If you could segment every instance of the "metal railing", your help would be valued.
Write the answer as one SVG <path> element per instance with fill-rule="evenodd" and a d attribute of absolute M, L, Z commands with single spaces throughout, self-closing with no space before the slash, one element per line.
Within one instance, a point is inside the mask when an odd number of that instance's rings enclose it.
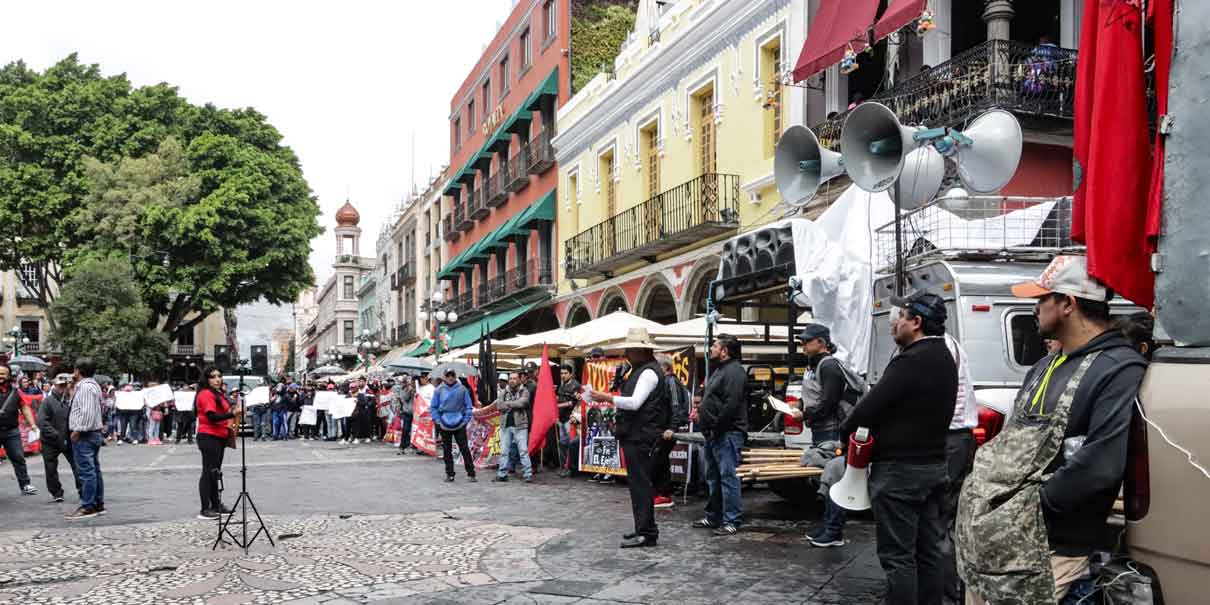
<path fill-rule="evenodd" d="M 902 259 L 908 263 L 936 256 L 978 259 L 1015 258 L 1035 256 L 1045 260 L 1062 251 L 1079 248 L 1071 237 L 1072 197 L 1052 198 L 973 196 L 968 198 L 940 200 L 904 214 L 902 218 Z M 891 223 L 875 228 L 875 268 L 882 270 L 891 269 L 896 265 L 895 223 Z"/>
<path fill-rule="evenodd" d="M 887 105 L 905 125 L 936 127 L 940 126 L 963 127 L 967 121 L 992 108 L 1005 109 L 1018 115 L 1071 120 L 1074 116 L 1074 98 L 1078 51 L 1008 40 L 989 40 L 964 51 L 951 59 L 910 78 L 891 89 L 872 97 L 870 101 Z M 847 111 L 813 127 L 822 145 L 830 149 L 839 150 L 841 128 L 847 116 Z"/>
<path fill-rule="evenodd" d="M 193 355 L 197 352 L 195 345 L 174 344 L 172 348 L 172 354 L 177 355 Z"/>
<path fill-rule="evenodd" d="M 501 160 L 495 173 L 491 174 L 488 180 L 485 204 L 488 208 L 494 208 L 503 205 L 508 199 L 510 193 L 506 188 L 510 178 L 508 160 Z"/>
<path fill-rule="evenodd" d="M 473 293 L 468 291 L 459 295 L 454 302 L 454 309 L 460 314 L 466 314 L 475 308 Z"/>
<path fill-rule="evenodd" d="M 530 153 L 529 174 L 540 174 L 555 164 L 555 156 L 552 141 L 553 133 L 550 128 L 545 128 L 529 143 Z"/>
<path fill-rule="evenodd" d="M 528 186 L 529 182 L 529 176 L 528 169 L 529 165 L 530 147 L 528 141 L 523 141 L 519 147 L 518 151 L 508 160 L 508 178 L 505 189 L 511 193 L 517 192 Z"/>
<path fill-rule="evenodd" d="M 414 257 L 408 257 L 405 263 L 401 265 L 397 271 L 397 278 L 400 289 L 406 284 L 413 282 L 416 276 L 415 267 L 415 263 L 416 261 Z"/>
<path fill-rule="evenodd" d="M 544 288 L 553 289 L 555 285 L 553 269 L 549 266 L 540 266 L 538 259 L 530 259 L 526 263 L 508 270 L 503 274 L 490 278 L 484 283 L 480 285 L 480 292 L 479 305 L 483 305 L 492 303 L 532 288 Z"/>
<path fill-rule="evenodd" d="M 464 231 L 468 231 L 474 226 L 474 222 L 469 216 L 468 211 L 472 204 L 472 200 L 478 195 L 478 191 L 468 189 L 466 199 L 454 206 L 454 225 L 457 230 Z"/>
<path fill-rule="evenodd" d="M 663 192 L 580 233 L 568 240 L 565 245 L 565 264 L 569 276 L 591 268 L 617 256 L 650 248 L 672 238 L 693 236 L 699 226 L 737 228 L 739 223 L 738 209 L 740 193 L 738 175 L 708 173 Z M 682 245 L 688 245 L 692 241 L 685 241 Z"/>
<path fill-rule="evenodd" d="M 454 213 L 446 216 L 443 219 L 443 224 L 444 238 L 449 241 L 455 241 L 460 238 L 461 232 L 455 228 L 455 218 L 460 208 L 460 204 L 455 204 L 454 209 Z"/>
<path fill-rule="evenodd" d="M 481 219 L 489 215 L 491 210 L 485 205 L 485 200 L 488 193 L 487 189 L 472 190 L 466 201 L 466 209 L 465 220 L 471 224 L 467 228 L 473 227 L 473 221 Z M 491 177 L 488 178 L 487 184 L 490 188 Z"/>

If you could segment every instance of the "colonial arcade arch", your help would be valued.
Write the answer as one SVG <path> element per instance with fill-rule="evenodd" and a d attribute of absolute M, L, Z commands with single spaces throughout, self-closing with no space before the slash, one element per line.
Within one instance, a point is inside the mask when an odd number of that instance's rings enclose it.
<path fill-rule="evenodd" d="M 706 314 L 706 302 L 709 292 L 710 283 L 717 277 L 719 266 L 719 260 L 716 255 L 699 260 L 695 265 L 688 279 L 680 316 L 682 321 Z"/>
<path fill-rule="evenodd" d="M 566 317 L 564 328 L 569 328 L 584 324 L 592 320 L 591 314 L 588 309 L 584 304 L 578 302 L 573 304 Z"/>
<path fill-rule="evenodd" d="M 641 290 L 636 307 L 640 316 L 665 325 L 678 322 L 677 302 L 671 289 L 662 277 L 652 276 L 647 279 Z"/>
<path fill-rule="evenodd" d="M 618 310 L 629 312 L 630 310 L 624 293 L 619 289 L 613 286 L 602 298 L 601 305 L 597 316 L 598 318 Z"/>

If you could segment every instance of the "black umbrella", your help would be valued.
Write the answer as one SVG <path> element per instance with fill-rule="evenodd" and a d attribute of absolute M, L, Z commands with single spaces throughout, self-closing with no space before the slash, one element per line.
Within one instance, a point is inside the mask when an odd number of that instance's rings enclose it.
<path fill-rule="evenodd" d="M 18 355 L 9 360 L 9 366 L 16 367 L 27 372 L 46 371 L 51 365 L 37 356 L 29 355 Z"/>
<path fill-rule="evenodd" d="M 103 385 L 110 384 L 114 384 L 114 380 L 110 377 L 106 375 L 95 375 L 94 379 L 98 384 Z"/>
<path fill-rule="evenodd" d="M 324 366 L 321 366 L 310 372 L 311 376 L 324 377 L 342 375 L 347 373 L 345 370 L 339 367 L 331 365 Z"/>
<path fill-rule="evenodd" d="M 432 362 L 417 358 L 402 358 L 384 364 L 384 368 L 394 373 L 399 373 L 403 372 L 412 373 L 426 373 L 431 372 L 434 366 Z"/>

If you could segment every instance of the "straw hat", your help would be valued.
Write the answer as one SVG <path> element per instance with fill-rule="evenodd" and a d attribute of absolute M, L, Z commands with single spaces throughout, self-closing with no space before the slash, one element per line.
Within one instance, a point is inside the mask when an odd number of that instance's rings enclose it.
<path fill-rule="evenodd" d="M 629 349 L 647 349 L 656 350 L 660 348 L 654 341 L 645 327 L 633 327 L 628 329 L 627 334 L 623 341 L 606 345 L 601 348 L 607 351 L 613 351 Z"/>

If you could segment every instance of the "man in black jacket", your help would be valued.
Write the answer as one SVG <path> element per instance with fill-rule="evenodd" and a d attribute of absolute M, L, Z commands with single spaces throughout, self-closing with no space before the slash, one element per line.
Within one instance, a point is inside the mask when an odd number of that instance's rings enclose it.
<path fill-rule="evenodd" d="M 876 528 L 877 552 L 888 582 L 887 604 L 909 604 L 937 602 L 943 590 L 942 551 L 945 529 L 942 512 L 948 475 L 945 460 L 946 435 L 955 407 L 958 380 L 956 366 L 943 337 L 947 313 L 943 299 L 933 293 L 919 292 L 905 298 L 891 298 L 897 309 L 892 311 L 891 334 L 901 351 L 891 359 L 880 381 L 862 398 L 840 428 L 846 437 L 862 426 L 868 428 L 874 441 L 869 478 L 869 491 Z"/>
<path fill-rule="evenodd" d="M 51 495 L 51 503 L 63 502 L 64 491 L 58 475 L 58 458 L 65 455 L 70 465 L 78 496 L 82 491 L 82 481 L 78 478 L 69 435 L 68 422 L 70 398 L 66 391 L 72 380 L 70 374 L 60 374 L 55 377 L 51 388 L 42 401 L 37 412 L 37 426 L 41 433 L 42 453 L 46 477 L 47 488 Z"/>
<path fill-rule="evenodd" d="M 740 361 L 741 347 L 736 337 L 726 334 L 719 334 L 710 348 L 710 356 L 713 366 L 703 392 L 703 398 L 698 410 L 701 429 L 706 441 L 707 468 L 706 477 L 709 495 L 705 509 L 705 516 L 691 525 L 696 528 L 713 529 L 716 535 L 726 536 L 735 534 L 743 519 L 741 485 L 736 472 L 748 428 L 747 409 L 745 395 L 746 373 Z"/>
<path fill-rule="evenodd" d="M 568 364 L 561 366 L 560 382 L 556 389 L 558 416 L 557 424 L 560 450 L 560 460 L 563 467 L 559 474 L 562 478 L 573 475 L 578 468 L 578 457 L 575 452 L 575 447 L 570 435 L 571 420 L 580 401 L 581 384 L 574 377 L 574 368 Z"/>
<path fill-rule="evenodd" d="M 645 328 L 630 328 L 624 342 L 614 345 L 614 349 L 623 349 L 632 368 L 618 396 L 590 391 L 589 396 L 597 402 L 612 402 L 616 407 L 615 434 L 620 442 L 626 465 L 628 485 L 634 520 L 634 532 L 625 535 L 620 548 L 651 547 L 657 544 L 659 533 L 655 520 L 651 473 L 651 458 L 655 443 L 670 424 L 669 396 L 660 367 L 653 355 L 656 345 Z"/>
<path fill-rule="evenodd" d="M 1061 348 L 1037 362 L 1026 376 L 1011 419 L 997 437 L 977 452 L 973 471 L 964 484 L 960 499 L 957 526 L 959 569 L 968 587 L 968 602 L 999 601 L 1010 595 L 1023 595 L 1026 602 L 1061 601 L 1072 584 L 1087 571 L 1089 555 L 1099 546 L 1107 519 L 1123 481 L 1133 406 L 1145 371 L 1145 361 L 1112 323 L 1109 304 L 1114 292 L 1088 275 L 1086 261 L 1082 256 L 1057 256 L 1037 280 L 1012 288 L 1018 298 L 1035 298 L 1040 335 L 1057 340 Z M 1015 564 L 1011 574 L 1001 567 L 1019 561 L 1042 561 L 1041 569 L 1027 570 Z M 998 523 L 998 510 L 1018 511 L 1014 523 Z M 1032 523 L 1039 508 L 1044 525 Z M 981 518 L 995 522 L 991 528 Z"/>

